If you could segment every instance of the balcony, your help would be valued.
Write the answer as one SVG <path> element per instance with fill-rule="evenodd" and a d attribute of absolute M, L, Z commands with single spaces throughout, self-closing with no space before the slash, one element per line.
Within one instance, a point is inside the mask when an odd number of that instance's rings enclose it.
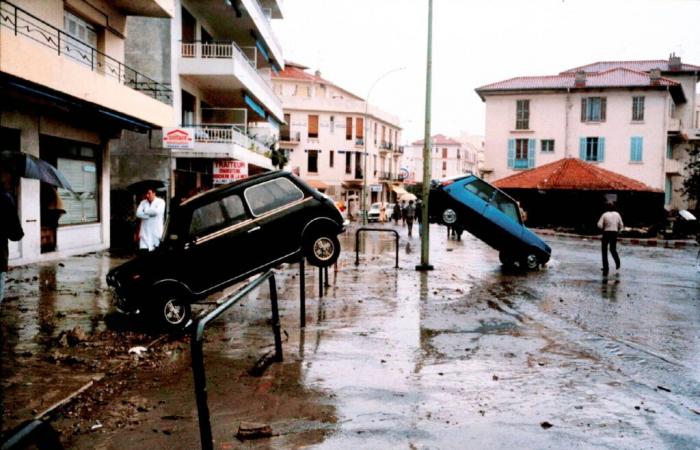
<path fill-rule="evenodd" d="M 362 148 L 364 147 L 365 143 L 364 139 L 362 138 L 356 138 L 355 141 L 355 147 Z"/>
<path fill-rule="evenodd" d="M 269 157 L 270 149 L 266 143 L 261 142 L 246 135 L 241 128 L 233 125 L 213 124 L 202 124 L 194 126 L 188 125 L 186 126 L 194 129 L 195 139 L 195 150 L 173 150 L 174 154 L 180 157 L 196 157 L 231 158 L 250 163 L 268 169 L 272 169 L 271 161 Z"/>
<path fill-rule="evenodd" d="M 71 96 L 138 119 L 155 126 L 168 126 L 172 124 L 172 92 L 169 86 L 157 82 L 112 57 L 81 41 L 9 2 L 0 0 L 0 66 L 3 72 Z"/>
<path fill-rule="evenodd" d="M 669 118 L 667 123 L 668 127 L 667 126 L 668 133 L 672 133 L 676 134 L 681 132 L 682 123 L 680 119 L 676 118 Z"/>
<path fill-rule="evenodd" d="M 257 50 L 253 47 L 241 48 L 233 42 L 197 42 L 181 42 L 181 57 L 179 61 L 179 71 L 183 77 L 196 83 L 202 90 L 215 97 L 220 96 L 225 96 L 245 90 L 250 92 L 264 107 L 271 114 L 279 121 L 283 123 L 283 114 L 281 101 L 274 92 L 269 82 L 264 79 L 256 68 L 255 57 Z"/>
<path fill-rule="evenodd" d="M 378 174 L 378 179 L 382 181 L 401 181 L 396 173 L 380 171 Z"/>
<path fill-rule="evenodd" d="M 398 146 L 394 149 L 394 153 L 399 154 L 404 154 L 405 148 L 404 146 Z"/>
<path fill-rule="evenodd" d="M 668 175 L 682 175 L 682 165 L 680 161 L 675 159 L 665 159 L 665 173 Z"/>
<path fill-rule="evenodd" d="M 240 0 L 243 6 L 250 16 L 258 32 L 264 40 L 271 53 L 271 55 L 279 64 L 283 64 L 284 60 L 281 46 L 275 35 L 270 22 L 270 18 L 273 17 L 271 13 L 268 15 L 260 4 L 258 0 Z"/>
<path fill-rule="evenodd" d="M 287 144 L 299 144 L 301 140 L 301 132 L 298 131 L 294 132 L 290 132 L 287 128 L 285 131 L 285 127 L 282 127 L 280 133 L 280 142 Z"/>

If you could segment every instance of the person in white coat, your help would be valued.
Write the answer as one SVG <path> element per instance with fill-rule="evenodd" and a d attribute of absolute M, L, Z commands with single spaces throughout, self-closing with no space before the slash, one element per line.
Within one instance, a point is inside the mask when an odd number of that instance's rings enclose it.
<path fill-rule="evenodd" d="M 600 218 L 597 225 L 603 232 L 601 243 L 602 257 L 602 271 L 604 275 L 608 275 L 609 270 L 607 253 L 609 248 L 618 271 L 621 265 L 619 256 L 617 252 L 617 243 L 618 233 L 623 230 L 624 225 L 620 214 L 615 209 L 615 205 L 611 203 L 606 203 L 605 211 Z"/>
<path fill-rule="evenodd" d="M 145 199 L 141 201 L 136 212 L 136 216 L 141 219 L 139 235 L 139 249 L 142 251 L 153 251 L 160 243 L 163 232 L 165 208 L 165 204 L 164 200 L 156 196 L 153 188 L 146 191 Z"/>

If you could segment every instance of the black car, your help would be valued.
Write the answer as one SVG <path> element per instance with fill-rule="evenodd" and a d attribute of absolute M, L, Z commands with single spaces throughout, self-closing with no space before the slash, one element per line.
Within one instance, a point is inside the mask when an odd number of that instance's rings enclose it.
<path fill-rule="evenodd" d="M 191 316 L 191 304 L 246 278 L 284 262 L 297 261 L 303 256 L 313 265 L 323 267 L 331 266 L 341 253 L 337 235 L 344 231 L 345 224 L 339 211 L 331 200 L 290 173 L 277 171 L 254 176 L 201 194 L 186 201 L 171 211 L 162 243 L 154 252 L 141 255 L 109 272 L 107 282 L 116 292 L 118 308 L 124 312 L 146 313 L 168 329 L 180 329 L 185 327 Z"/>
<path fill-rule="evenodd" d="M 551 248 L 538 236 L 527 228 L 523 223 L 517 202 L 501 190 L 474 175 L 465 175 L 441 180 L 434 180 L 431 186 L 429 202 L 429 215 L 431 223 L 439 223 L 453 227 L 462 227 L 498 251 L 500 260 L 504 266 L 516 266 L 533 270 L 547 263 L 551 256 Z"/>

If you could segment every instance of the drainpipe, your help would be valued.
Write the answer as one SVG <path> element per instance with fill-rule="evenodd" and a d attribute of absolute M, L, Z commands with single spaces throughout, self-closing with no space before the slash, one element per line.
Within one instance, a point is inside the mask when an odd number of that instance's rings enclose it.
<path fill-rule="evenodd" d="M 567 88 L 566 100 L 565 109 L 565 134 L 564 136 L 565 140 L 564 144 L 565 152 L 564 156 L 566 158 L 570 156 L 569 141 L 569 113 L 571 108 L 570 101 L 570 88 Z"/>
<path fill-rule="evenodd" d="M 667 93 L 667 97 L 664 100 L 665 107 L 663 117 L 663 134 L 664 139 L 662 144 L 663 146 L 661 154 L 661 165 L 662 169 L 661 176 L 661 185 L 664 191 L 664 197 L 665 199 L 666 186 L 666 170 L 667 166 L 666 161 L 666 155 L 668 144 L 669 139 L 668 132 L 668 117 L 670 113 L 670 105 L 668 101 L 670 96 L 670 88 L 668 85 L 666 89 Z M 664 201 L 664 206 L 666 206 L 665 200 Z M 673 187 L 671 184 L 671 188 Z M 672 192 L 671 195 L 672 198 Z"/>

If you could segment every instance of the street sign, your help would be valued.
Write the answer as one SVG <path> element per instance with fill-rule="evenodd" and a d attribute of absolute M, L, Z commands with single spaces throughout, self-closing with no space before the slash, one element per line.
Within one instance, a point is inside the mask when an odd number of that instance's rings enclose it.
<path fill-rule="evenodd" d="M 213 161 L 213 184 L 218 185 L 230 183 L 238 180 L 248 178 L 248 166 L 246 162 L 226 159 Z"/>
<path fill-rule="evenodd" d="M 175 149 L 193 149 L 195 140 L 194 137 L 194 128 L 176 127 L 178 128 L 164 128 L 162 142 L 164 148 Z"/>
<path fill-rule="evenodd" d="M 383 188 L 383 185 L 379 184 L 372 184 L 374 185 L 370 185 L 370 192 L 382 192 Z"/>

